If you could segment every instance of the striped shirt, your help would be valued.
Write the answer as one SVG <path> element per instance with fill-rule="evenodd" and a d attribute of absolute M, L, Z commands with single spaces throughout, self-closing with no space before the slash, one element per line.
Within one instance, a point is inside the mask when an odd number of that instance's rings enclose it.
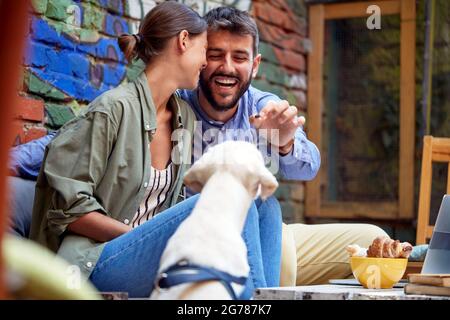
<path fill-rule="evenodd" d="M 175 172 L 172 161 L 164 170 L 158 170 L 152 167 L 151 166 L 151 171 L 149 183 L 144 195 L 144 199 L 141 203 L 132 221 L 132 227 L 134 228 L 151 219 L 154 215 L 158 213 L 161 206 L 166 199 L 169 190 L 170 190 L 175 179 L 174 174 Z"/>

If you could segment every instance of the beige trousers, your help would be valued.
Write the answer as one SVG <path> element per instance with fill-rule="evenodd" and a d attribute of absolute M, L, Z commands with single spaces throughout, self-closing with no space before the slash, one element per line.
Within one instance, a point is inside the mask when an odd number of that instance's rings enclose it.
<path fill-rule="evenodd" d="M 345 249 L 348 244 L 356 244 L 367 248 L 377 236 L 387 235 L 382 229 L 376 226 L 368 224 L 342 224 L 318 224 L 314 225 L 298 224 L 283 225 L 282 268 L 280 286 L 293 286 L 328 283 L 329 279 L 341 279 L 350 277 L 352 274 L 349 263 L 349 256 Z"/>

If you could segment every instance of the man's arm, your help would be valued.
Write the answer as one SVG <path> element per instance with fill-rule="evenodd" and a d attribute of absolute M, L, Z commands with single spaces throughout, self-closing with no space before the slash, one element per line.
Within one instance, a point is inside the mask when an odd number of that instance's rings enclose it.
<path fill-rule="evenodd" d="M 283 145 L 280 145 L 280 166 L 281 172 L 284 178 L 292 180 L 312 180 L 317 174 L 319 170 L 321 161 L 320 153 L 315 144 L 308 140 L 306 134 L 303 129 L 304 120 L 296 116 L 297 113 L 293 106 L 281 106 L 286 103 L 277 96 L 270 93 L 258 91 L 258 96 L 254 101 L 256 108 L 260 113 L 264 110 L 278 110 L 279 114 L 274 111 L 274 119 L 269 127 L 280 129 L 280 136 L 284 134 L 283 141 Z M 289 127 L 291 124 L 291 130 Z"/>
<path fill-rule="evenodd" d="M 57 132 L 52 132 L 47 135 L 43 137 L 18 146 L 12 148 L 10 153 L 9 166 L 9 170 L 11 175 L 20 177 L 31 180 L 36 180 L 40 170 L 42 163 L 46 147 L 48 143 L 52 140 L 56 133 Z"/>
<path fill-rule="evenodd" d="M 308 140 L 305 133 L 302 128 L 298 128 L 295 134 L 293 149 L 286 155 L 280 157 L 280 166 L 281 172 L 284 178 L 292 180 L 302 180 L 306 181 L 311 180 L 316 176 L 319 170 L 321 162 L 320 152 L 314 143 Z"/>

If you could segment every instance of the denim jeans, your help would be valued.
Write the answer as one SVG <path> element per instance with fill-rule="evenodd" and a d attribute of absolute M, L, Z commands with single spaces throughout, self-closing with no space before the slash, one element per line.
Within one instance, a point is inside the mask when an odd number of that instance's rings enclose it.
<path fill-rule="evenodd" d="M 8 202 L 9 200 L 10 209 L 12 214 L 7 218 L 11 219 L 9 232 L 21 237 L 28 238 L 31 224 L 36 181 L 28 180 L 22 178 L 10 176 L 8 179 L 8 185 L 10 192 L 8 193 L 9 197 Z"/>
<path fill-rule="evenodd" d="M 119 291 L 128 292 L 130 297 L 149 297 L 154 286 L 154 282 L 159 266 L 159 262 L 168 240 L 174 233 L 182 221 L 189 216 L 199 196 L 196 195 L 160 213 L 147 222 L 127 233 L 107 243 L 90 277 L 91 282 L 101 291 Z M 259 200 L 253 202 L 248 212 L 242 235 L 247 247 L 250 272 L 244 291 L 241 295 L 240 299 L 248 299 L 252 296 L 254 289 L 260 287 L 275 286 L 279 284 L 281 261 L 281 212 L 279 204 L 273 196 L 263 202 Z"/>

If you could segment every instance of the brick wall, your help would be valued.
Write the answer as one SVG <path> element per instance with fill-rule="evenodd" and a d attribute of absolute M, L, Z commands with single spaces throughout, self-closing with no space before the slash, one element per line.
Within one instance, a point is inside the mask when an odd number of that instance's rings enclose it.
<path fill-rule="evenodd" d="M 251 11 L 257 23 L 261 38 L 260 49 L 263 58 L 257 79 L 253 82 L 255 86 L 263 90 L 272 92 L 285 99 L 299 108 L 299 114 L 306 115 L 306 55 L 310 48 L 310 42 L 307 38 L 306 6 L 303 1 L 287 0 L 253 0 Z M 276 193 L 282 207 L 283 217 L 285 223 L 302 222 L 304 209 L 304 183 L 283 181 Z"/>
<path fill-rule="evenodd" d="M 98 95 L 135 76 L 141 66 L 127 66 L 117 44 L 116 37 L 123 32 L 136 32 L 141 18 L 159 1 L 147 0 L 33 0 L 29 25 L 29 34 L 27 40 L 27 51 L 23 59 L 23 77 L 20 87 L 21 104 L 16 112 L 14 145 L 26 142 L 44 135 L 48 129 L 57 129 L 76 114 Z M 179 0 L 203 14 L 214 7 L 222 5 L 231 5 L 251 12 L 258 24 L 261 40 L 260 50 L 263 56 L 263 60 L 258 77 L 254 82 L 255 86 L 263 90 L 270 91 L 298 106 L 301 114 L 305 114 L 306 90 L 305 57 L 310 45 L 306 37 L 306 9 L 302 0 L 214 0 Z M 302 183 L 281 183 L 277 194 L 283 208 L 285 222 L 301 221 L 303 210 L 304 188 Z"/>

